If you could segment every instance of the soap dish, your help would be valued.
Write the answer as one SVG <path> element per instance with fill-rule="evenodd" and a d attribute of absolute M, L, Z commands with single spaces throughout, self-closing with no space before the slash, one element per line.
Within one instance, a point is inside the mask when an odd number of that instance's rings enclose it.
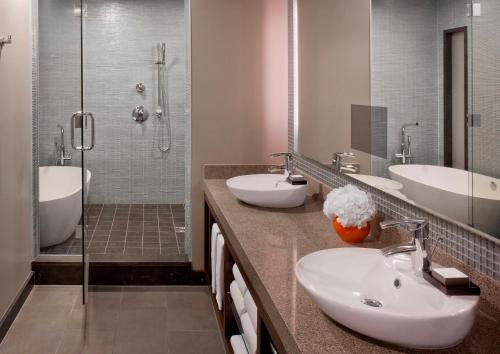
<path fill-rule="evenodd" d="M 480 289 L 477 285 L 470 281 L 465 284 L 461 284 L 455 285 L 449 284 L 445 285 L 435 278 L 430 271 L 424 271 L 423 276 L 426 280 L 445 294 L 451 296 L 468 296 L 466 295 L 475 296 L 480 296 Z"/>

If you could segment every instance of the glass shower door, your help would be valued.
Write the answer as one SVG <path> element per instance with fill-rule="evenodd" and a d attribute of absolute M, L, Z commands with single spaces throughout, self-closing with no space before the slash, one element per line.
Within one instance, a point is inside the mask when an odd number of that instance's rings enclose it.
<path fill-rule="evenodd" d="M 498 34 L 500 30 L 500 1 L 486 0 L 471 4 L 472 11 L 471 21 L 472 75 L 472 101 L 469 119 L 472 141 L 471 154 L 473 159 L 472 163 L 473 213 L 473 226 L 478 229 L 496 238 L 500 238 L 499 200 L 500 176 L 500 140 L 497 135 L 500 130 L 500 107 L 499 103 L 500 91 L 500 40 Z"/>
<path fill-rule="evenodd" d="M 92 113 L 83 111 L 83 98 L 82 100 L 82 110 L 73 114 L 71 118 L 71 144 L 74 150 L 79 151 L 81 155 L 82 187 L 82 267 L 83 303 L 85 303 L 87 298 L 89 278 L 89 265 L 90 259 L 87 250 L 89 236 L 92 224 L 89 219 L 90 211 L 88 205 L 88 193 L 90 185 L 91 173 L 87 168 L 85 162 L 85 155 L 91 152 L 95 145 L 95 121 Z"/>
<path fill-rule="evenodd" d="M 39 166 L 38 173 L 39 188 L 38 205 L 39 239 L 40 255 L 47 257 L 54 255 L 67 257 L 71 262 L 81 262 L 83 293 L 83 302 L 86 298 L 88 266 L 86 254 L 87 236 L 87 211 L 85 207 L 89 176 L 85 168 L 84 155 L 92 146 L 92 130 L 91 117 L 80 112 L 85 112 L 83 98 L 83 78 L 82 5 L 81 0 L 73 1 L 33 1 L 35 51 L 34 52 L 34 110 L 36 129 L 34 159 Z M 51 187 L 55 185 L 58 192 L 54 197 Z"/>
<path fill-rule="evenodd" d="M 86 4 L 81 0 L 76 0 L 74 7 L 74 15 L 79 18 L 80 67 L 80 110 L 72 115 L 70 124 L 71 142 L 72 148 L 80 154 L 81 179 L 82 187 L 82 241 L 81 245 L 82 249 L 82 300 L 84 305 L 88 298 L 89 276 L 89 268 L 90 258 L 87 251 L 88 244 L 92 230 L 92 223 L 89 219 L 90 211 L 88 205 L 88 195 L 90 186 L 91 174 L 86 165 L 86 154 L 90 154 L 95 145 L 95 122 L 93 114 L 87 111 L 84 99 L 84 91 L 86 84 L 84 80 L 84 65 L 85 51 L 83 30 L 86 13 Z"/>

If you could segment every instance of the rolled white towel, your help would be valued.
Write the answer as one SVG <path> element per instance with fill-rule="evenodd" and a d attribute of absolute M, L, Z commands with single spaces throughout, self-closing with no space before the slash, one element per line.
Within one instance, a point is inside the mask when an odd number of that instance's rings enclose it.
<path fill-rule="evenodd" d="M 257 306 L 254 300 L 249 291 L 247 291 L 244 296 L 244 304 L 246 311 L 248 314 L 251 320 L 254 329 L 257 331 Z"/>
<path fill-rule="evenodd" d="M 239 316 L 241 317 L 241 316 L 245 311 L 245 305 L 244 298 L 240 291 L 236 281 L 233 281 L 230 285 L 230 293 L 234 303 Z"/>
<path fill-rule="evenodd" d="M 237 265 L 235 264 L 234 264 L 232 269 L 234 277 L 237 283 L 241 293 L 242 294 L 244 295 L 247 290 L 247 287 L 245 282 L 241 274 Z"/>
<path fill-rule="evenodd" d="M 211 272 L 212 280 L 211 278 L 212 293 L 215 294 L 216 292 L 216 264 L 217 246 L 216 248 L 217 240 L 217 236 L 221 233 L 220 229 L 216 223 L 214 223 L 212 227 L 211 234 Z"/>
<path fill-rule="evenodd" d="M 219 310 L 222 310 L 223 286 L 224 286 L 224 257 L 224 238 L 222 234 L 218 234 L 217 239 L 217 244 L 216 267 L 216 300 Z"/>
<path fill-rule="evenodd" d="M 242 335 L 232 335 L 230 339 L 231 346 L 233 350 L 234 354 L 248 354 L 248 352 L 243 339 Z"/>
<path fill-rule="evenodd" d="M 241 317 L 241 321 L 243 332 L 243 337 L 245 341 L 246 346 L 250 354 L 255 354 L 257 350 L 257 334 L 252 325 L 251 320 L 248 314 L 249 313 L 244 313 Z"/>

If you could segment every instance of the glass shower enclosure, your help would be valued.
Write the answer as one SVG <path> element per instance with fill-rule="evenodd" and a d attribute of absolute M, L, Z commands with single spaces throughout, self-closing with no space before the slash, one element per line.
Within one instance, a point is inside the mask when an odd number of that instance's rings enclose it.
<path fill-rule="evenodd" d="M 189 159 L 187 146 L 186 81 L 187 66 L 186 5 L 184 0 L 128 0 L 112 1 L 90 0 L 34 0 L 34 160 L 38 211 L 37 215 L 38 255 L 46 257 L 61 256 L 78 261 L 82 259 L 85 270 L 90 262 L 188 262 L 189 243 L 186 237 L 186 176 Z"/>

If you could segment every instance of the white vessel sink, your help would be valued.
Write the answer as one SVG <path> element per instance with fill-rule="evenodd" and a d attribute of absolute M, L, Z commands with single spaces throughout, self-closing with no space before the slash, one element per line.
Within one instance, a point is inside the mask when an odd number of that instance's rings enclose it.
<path fill-rule="evenodd" d="M 326 249 L 307 255 L 297 262 L 295 272 L 298 280 L 324 312 L 334 320 L 360 333 L 380 340 L 407 347 L 423 349 L 431 349 L 451 347 L 460 343 L 470 330 L 475 318 L 479 296 L 447 296 L 414 272 L 409 255 L 401 254 L 384 257 L 379 250 L 357 248 Z"/>
<path fill-rule="evenodd" d="M 254 175 L 247 175 L 235 177 L 227 180 L 226 183 L 229 189 L 234 196 L 243 202 L 257 206 L 272 208 L 290 208 L 302 205 L 305 201 L 307 189 L 307 185 L 293 185 L 287 183 L 284 175 L 270 174 L 256 174 Z"/>

